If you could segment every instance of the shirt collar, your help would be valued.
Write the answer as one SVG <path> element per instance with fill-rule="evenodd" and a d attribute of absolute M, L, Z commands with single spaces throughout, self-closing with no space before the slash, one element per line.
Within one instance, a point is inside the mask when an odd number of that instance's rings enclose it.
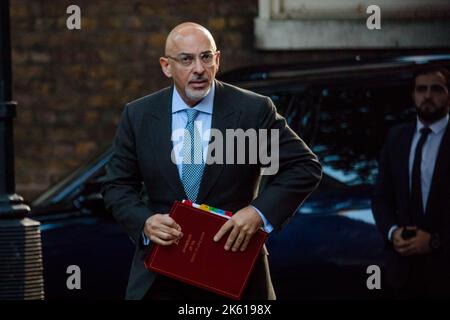
<path fill-rule="evenodd" d="M 187 105 L 183 100 L 178 92 L 175 86 L 174 87 L 172 98 L 172 114 L 183 110 L 190 109 L 194 109 L 208 114 L 212 114 L 213 110 L 213 102 L 215 90 L 215 84 L 213 83 L 209 92 L 196 106 L 192 108 Z"/>
<path fill-rule="evenodd" d="M 446 128 L 447 125 L 449 121 L 449 117 L 448 113 L 445 117 L 435 122 L 431 125 L 429 127 L 434 134 L 438 134 L 439 133 Z M 417 118 L 416 131 L 419 132 L 420 132 L 421 129 L 425 127 L 425 125 L 418 119 Z"/>

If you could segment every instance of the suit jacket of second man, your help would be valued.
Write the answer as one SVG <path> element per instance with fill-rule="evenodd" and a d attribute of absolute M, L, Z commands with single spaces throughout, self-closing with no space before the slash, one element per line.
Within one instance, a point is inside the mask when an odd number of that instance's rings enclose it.
<path fill-rule="evenodd" d="M 112 158 L 107 166 L 107 176 L 102 191 L 106 205 L 136 244 L 136 250 L 130 274 L 126 298 L 131 299 L 142 299 L 156 276 L 144 267 L 144 260 L 149 248 L 142 247 L 141 236 L 145 222 L 153 213 L 168 213 L 174 200 L 181 200 L 187 198 L 175 164 L 171 160 L 172 143 L 171 138 L 171 110 L 172 86 L 127 104 L 123 111 L 115 139 Z M 215 94 L 211 127 L 221 131 L 226 145 L 225 129 L 279 129 L 279 172 L 275 175 L 269 176 L 265 189 L 258 195 L 261 164 L 216 164 L 206 165 L 196 203 L 203 203 L 234 212 L 250 204 L 259 209 L 275 229 L 281 229 L 305 199 L 317 186 L 321 177 L 321 167 L 316 157 L 301 139 L 288 127 L 284 118 L 277 114 L 275 106 L 269 98 L 215 80 Z M 146 206 L 141 197 L 142 181 L 148 191 L 149 202 Z M 267 257 L 263 262 L 267 267 Z"/>
<path fill-rule="evenodd" d="M 395 287 L 402 287 L 407 280 L 410 266 L 412 259 L 402 256 L 394 250 L 392 244 L 388 239 L 388 234 L 391 227 L 395 225 L 402 226 L 411 225 L 410 197 L 408 164 L 411 146 L 416 124 L 411 123 L 397 126 L 392 129 L 387 138 L 386 143 L 381 155 L 379 166 L 379 174 L 372 204 L 373 212 L 379 228 L 386 242 L 387 272 L 389 282 Z M 450 292 L 450 253 L 449 248 L 450 238 L 450 126 L 447 125 L 441 143 L 436 161 L 425 213 L 418 221 L 418 227 L 430 233 L 436 233 L 441 237 L 442 250 L 419 258 L 426 260 L 426 280 L 431 290 Z"/>

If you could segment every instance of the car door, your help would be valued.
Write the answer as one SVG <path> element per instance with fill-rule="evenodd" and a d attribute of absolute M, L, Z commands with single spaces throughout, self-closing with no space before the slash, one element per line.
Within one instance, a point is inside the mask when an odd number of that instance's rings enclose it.
<path fill-rule="evenodd" d="M 133 244 L 124 231 L 115 221 L 111 215 L 105 210 L 100 193 L 101 183 L 105 173 L 104 165 L 109 159 L 110 151 L 107 151 L 90 163 L 76 171 L 66 179 L 55 186 L 32 203 L 32 218 L 41 222 L 41 233 L 44 269 L 45 295 L 47 299 L 124 299 L 125 291 L 134 248 Z M 75 277 L 79 270 L 79 280 L 80 287 L 72 288 L 78 283 Z"/>

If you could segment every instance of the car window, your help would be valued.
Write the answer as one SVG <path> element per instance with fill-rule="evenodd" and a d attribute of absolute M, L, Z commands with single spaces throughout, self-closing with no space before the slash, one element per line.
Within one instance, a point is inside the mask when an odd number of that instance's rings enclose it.
<path fill-rule="evenodd" d="M 317 127 L 317 116 L 322 97 L 319 87 L 306 86 L 299 86 L 295 91 L 283 92 L 282 90 L 273 92 L 269 95 L 276 107 L 278 112 L 285 117 L 287 122 L 292 129 L 310 146 L 314 135 L 314 131 Z"/>
<path fill-rule="evenodd" d="M 414 113 L 411 103 L 408 85 L 401 84 L 390 86 L 379 84 L 351 83 L 345 86 L 325 86 L 322 91 L 323 99 L 321 104 L 317 123 L 318 129 L 313 139 L 312 148 L 320 159 L 326 174 L 348 185 L 374 184 L 377 173 L 377 158 L 389 128 L 398 123 L 409 120 Z"/>
<path fill-rule="evenodd" d="M 285 92 L 278 90 L 269 94 L 277 107 L 278 112 L 284 116 L 292 129 L 308 144 L 319 158 L 325 174 L 329 177 L 348 186 L 363 185 L 374 185 L 377 173 L 377 159 L 388 131 L 394 125 L 414 119 L 415 113 L 411 99 L 411 78 L 401 73 L 390 74 L 388 78 L 379 75 L 375 78 L 353 79 L 337 82 L 306 85 L 299 86 L 301 90 Z"/>

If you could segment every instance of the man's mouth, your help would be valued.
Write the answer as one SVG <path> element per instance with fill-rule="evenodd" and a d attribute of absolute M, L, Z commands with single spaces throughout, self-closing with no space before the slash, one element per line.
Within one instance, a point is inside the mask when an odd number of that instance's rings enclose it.
<path fill-rule="evenodd" d="M 421 107 L 429 108 L 433 108 L 435 107 L 434 103 L 428 101 L 423 103 L 422 103 Z"/>
<path fill-rule="evenodd" d="M 203 80 L 193 80 L 188 83 L 195 89 L 203 89 L 207 84 L 209 82 L 205 79 L 201 79 Z"/>

